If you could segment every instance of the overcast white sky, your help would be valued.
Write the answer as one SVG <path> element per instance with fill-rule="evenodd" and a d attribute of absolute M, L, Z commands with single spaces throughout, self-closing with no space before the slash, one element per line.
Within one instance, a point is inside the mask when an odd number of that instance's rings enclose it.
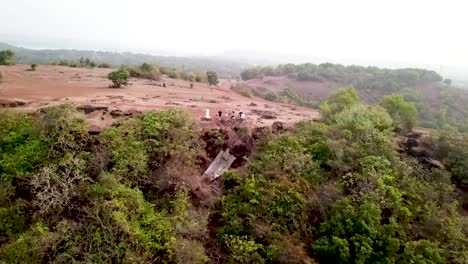
<path fill-rule="evenodd" d="M 250 0 L 167 0 L 163 1 L 147 0 L 14 0 L 0 0 L 1 11 L 0 22 L 0 34 L 10 34 L 50 38 L 79 40 L 76 48 L 80 48 L 81 44 L 91 44 L 102 49 L 153 50 L 163 50 L 195 53 L 214 54 L 232 50 L 241 50 L 303 54 L 326 58 L 350 58 L 401 61 L 408 62 L 468 66 L 468 1 L 460 0 L 393 0 L 389 1 L 369 0 L 326 0 L 320 1 L 306 0 L 270 1 Z"/>

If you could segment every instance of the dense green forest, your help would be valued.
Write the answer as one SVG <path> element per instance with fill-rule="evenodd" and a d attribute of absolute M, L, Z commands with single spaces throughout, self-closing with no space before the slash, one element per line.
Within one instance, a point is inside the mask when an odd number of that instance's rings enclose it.
<path fill-rule="evenodd" d="M 0 43 L 0 50 L 13 50 L 16 54 L 16 61 L 20 64 L 48 64 L 64 62 L 72 62 L 75 66 L 81 58 L 87 58 L 98 64 L 109 64 L 117 67 L 123 65 L 134 65 L 146 63 L 153 64 L 170 68 L 174 68 L 184 72 L 198 72 L 217 71 L 221 78 L 238 78 L 240 72 L 243 67 L 249 66 L 244 63 L 216 57 L 187 57 L 165 56 L 157 56 L 146 54 L 139 54 L 127 52 L 108 52 L 98 51 L 76 50 L 35 50 L 16 47 L 4 43 Z"/>
<path fill-rule="evenodd" d="M 181 110 L 156 111 L 122 119 L 98 135 L 90 135 L 85 122 L 71 105 L 49 107 L 35 113 L 0 112 L 0 263 L 368 263 L 468 263 L 468 221 L 458 201 L 453 181 L 460 184 L 468 183 L 468 152 L 466 135 L 447 130 L 434 132 L 432 145 L 447 170 L 428 167 L 415 158 L 402 152 L 394 141 L 395 131 L 411 130 L 415 113 L 408 102 L 397 96 L 386 98 L 379 107 L 361 103 L 354 88 L 343 88 L 334 93 L 322 106 L 323 121 L 302 121 L 287 132 L 274 135 L 269 127 L 259 128 L 262 132 L 252 139 L 250 128 L 241 128 L 244 142 L 255 146 L 256 152 L 237 169 L 231 170 L 215 182 L 203 181 L 200 177 L 207 144 L 214 144 L 219 147 L 226 143 L 220 130 L 216 129 L 204 135 L 188 113 Z"/>
<path fill-rule="evenodd" d="M 335 82 L 343 86 L 352 85 L 356 88 L 361 98 L 367 102 L 373 104 L 378 103 L 383 96 L 398 93 L 402 95 L 406 101 L 414 102 L 418 112 L 419 125 L 429 128 L 457 129 L 468 133 L 468 91 L 450 86 L 451 80 L 445 79 L 436 72 L 428 70 L 411 68 L 401 69 L 389 69 L 374 67 L 366 67 L 353 65 L 345 66 L 339 64 L 325 63 L 317 65 L 308 63 L 298 65 L 292 64 L 286 64 L 275 67 L 267 66 L 259 66 L 246 69 L 240 73 L 243 80 L 262 78 L 266 76 L 277 76 L 286 75 L 290 78 L 300 81 Z M 285 91 L 279 94 L 272 93 L 262 94 L 265 99 L 276 101 L 277 100 L 308 107 L 316 108 L 317 102 L 309 101 L 307 97 L 301 99 L 295 94 L 294 87 L 284 87 Z"/>

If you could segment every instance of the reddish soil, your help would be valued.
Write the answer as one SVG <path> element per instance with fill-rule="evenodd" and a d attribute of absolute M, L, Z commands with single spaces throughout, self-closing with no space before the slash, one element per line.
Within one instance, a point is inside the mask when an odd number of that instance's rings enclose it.
<path fill-rule="evenodd" d="M 241 111 L 246 113 L 246 123 L 256 126 L 262 126 L 271 125 L 275 120 L 291 124 L 304 119 L 318 119 L 320 114 L 316 110 L 270 102 L 259 98 L 247 98 L 233 92 L 226 86 L 222 85 L 211 87 L 203 83 L 194 83 L 194 88 L 190 89 L 190 82 L 163 77 L 158 81 L 136 78 L 131 78 L 130 85 L 124 88 L 109 88 L 110 82 L 105 77 L 112 69 L 97 69 L 74 68 L 59 66 L 39 65 L 36 71 L 27 71 L 30 65 L 16 65 L 14 66 L 0 66 L 0 71 L 4 76 L 3 81 L 0 85 L 0 101 L 21 101 L 27 104 L 13 108 L 19 110 L 32 111 L 50 105 L 69 103 L 80 105 L 107 106 L 110 111 L 117 109 L 124 111 L 145 111 L 178 107 L 188 109 L 196 119 L 202 119 L 206 108 L 211 110 L 212 121 L 202 121 L 205 127 L 216 126 L 222 121 L 213 117 L 220 110 L 224 112 Z M 85 116 L 92 126 L 105 127 L 110 125 L 113 121 L 109 114 L 103 115 L 95 112 Z M 274 119 L 265 119 L 265 111 Z M 166 87 L 161 87 L 164 82 Z"/>
<path fill-rule="evenodd" d="M 316 81 L 298 81 L 294 79 L 289 78 L 286 76 L 268 76 L 261 79 L 254 79 L 242 82 L 241 85 L 251 88 L 262 88 L 270 90 L 277 92 L 281 92 L 286 88 L 290 88 L 295 90 L 298 94 L 306 98 L 314 100 L 319 101 L 326 99 L 330 93 L 336 90 L 344 85 L 339 83 L 326 81 L 322 82 Z"/>

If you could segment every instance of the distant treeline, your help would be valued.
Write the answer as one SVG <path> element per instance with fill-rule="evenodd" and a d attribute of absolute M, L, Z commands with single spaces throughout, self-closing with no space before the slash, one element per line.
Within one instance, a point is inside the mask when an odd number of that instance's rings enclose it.
<path fill-rule="evenodd" d="M 2 43 L 0 43 L 0 50 L 11 50 L 15 52 L 16 56 L 16 62 L 20 64 L 29 64 L 33 63 L 40 64 L 50 64 L 54 62 L 60 64 L 60 62 L 76 62 L 82 58 L 88 58 L 97 65 L 105 63 L 117 67 L 123 65 L 137 65 L 145 63 L 154 64 L 170 68 L 175 68 L 181 71 L 188 72 L 197 72 L 216 71 L 220 78 L 238 78 L 241 69 L 249 65 L 247 64 L 233 61 L 216 57 L 187 57 L 165 56 L 157 56 L 146 54 L 139 54 L 127 52 L 111 52 L 80 50 L 36 50 L 21 48 Z"/>
<path fill-rule="evenodd" d="M 414 86 L 419 82 L 439 82 L 443 80 L 442 76 L 434 71 L 429 70 L 412 68 L 398 69 L 392 69 L 380 68 L 372 66 L 367 67 L 354 65 L 346 66 L 339 64 L 326 63 L 318 64 L 304 63 L 306 64 L 283 64 L 276 67 L 268 66 L 263 67 L 259 66 L 246 69 L 241 72 L 241 79 L 246 80 L 260 78 L 267 76 L 272 76 L 287 75 L 291 78 L 301 81 L 332 81 L 345 84 L 351 84 L 358 89 L 373 89 L 384 90 L 390 92 L 395 92 L 407 87 Z"/>

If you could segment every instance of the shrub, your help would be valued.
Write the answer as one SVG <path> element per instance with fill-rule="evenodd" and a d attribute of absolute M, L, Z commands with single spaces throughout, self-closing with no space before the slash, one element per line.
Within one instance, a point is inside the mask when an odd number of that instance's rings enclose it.
<path fill-rule="evenodd" d="M 401 131 L 405 132 L 409 131 L 416 125 L 417 119 L 417 111 L 414 103 L 407 102 L 404 100 L 402 95 L 398 94 L 394 94 L 392 95 L 384 96 L 379 104 L 387 111 L 394 121 L 394 125 L 397 131 Z"/>
<path fill-rule="evenodd" d="M 217 85 L 219 82 L 217 73 L 213 71 L 208 71 L 206 74 L 208 82 L 208 83 L 210 86 L 213 85 Z"/>
<path fill-rule="evenodd" d="M 161 74 L 168 74 L 169 70 L 167 67 L 163 66 L 159 66 L 159 70 Z"/>
<path fill-rule="evenodd" d="M 3 237 L 11 237 L 16 234 L 21 233 L 25 231 L 27 227 L 26 209 L 26 202 L 21 199 L 17 199 L 15 203 L 10 206 L 6 207 L 0 207 L 0 242 Z"/>
<path fill-rule="evenodd" d="M 206 80 L 206 75 L 202 73 L 198 72 L 196 73 L 195 74 L 195 81 L 198 82 L 204 82 L 202 81 Z"/>
<path fill-rule="evenodd" d="M 327 101 L 323 103 L 320 107 L 322 115 L 326 118 L 335 114 L 349 107 L 358 103 L 358 97 L 356 91 L 353 86 L 347 86 L 349 87 L 344 87 L 333 93 L 329 96 Z"/>
<path fill-rule="evenodd" d="M 147 176 L 147 171 L 148 155 L 144 143 L 141 139 L 142 122 L 138 119 L 127 119 L 101 133 L 100 137 L 109 149 L 111 159 L 113 163 L 111 170 L 112 173 L 121 178 L 126 182 L 137 184 Z"/>
<path fill-rule="evenodd" d="M 31 64 L 31 69 L 29 70 L 33 71 L 36 71 L 37 65 L 38 64 Z"/>
<path fill-rule="evenodd" d="M 16 63 L 14 58 L 15 54 L 13 51 L 9 50 L 2 50 L 4 51 L 0 51 L 0 65 L 13 65 Z"/>
<path fill-rule="evenodd" d="M 33 202 L 38 209 L 39 214 L 43 214 L 44 215 L 53 211 L 59 212 L 71 206 L 71 199 L 79 195 L 78 188 L 78 184 L 85 179 L 84 173 L 85 167 L 85 163 L 82 159 L 75 157 L 69 152 L 61 161 L 58 165 L 52 164 L 43 168 L 31 178 L 31 185 L 35 198 Z"/>
<path fill-rule="evenodd" d="M 10 178 L 30 175 L 36 167 L 44 161 L 47 150 L 45 141 L 41 135 L 40 127 L 35 121 L 34 123 L 32 116 L 25 113 L 17 112 L 0 112 L 0 154 L 0 176 L 3 178 Z"/>
<path fill-rule="evenodd" d="M 40 116 L 40 122 L 42 127 L 42 131 L 49 148 L 48 152 L 50 157 L 62 157 L 63 153 L 72 152 L 79 152 L 85 148 L 89 142 L 90 138 L 89 137 L 87 123 L 78 114 L 75 107 L 71 105 L 60 105 L 46 108 Z"/>
<path fill-rule="evenodd" d="M 97 67 L 100 68 L 112 68 L 112 65 L 107 63 L 100 63 L 102 64 L 98 64 Z"/>
<path fill-rule="evenodd" d="M 154 66 L 150 64 L 144 63 L 140 66 L 139 65 L 140 73 L 140 77 L 152 80 L 157 80 L 159 79 L 161 74 L 159 70 Z"/>
<path fill-rule="evenodd" d="M 264 99 L 266 99 L 266 100 L 275 102 L 279 100 L 279 99 L 278 95 L 274 92 L 271 91 L 269 92 L 264 95 Z"/>
<path fill-rule="evenodd" d="M 120 88 L 122 85 L 125 86 L 128 84 L 128 80 L 130 77 L 130 73 L 125 69 L 121 68 L 121 69 L 111 72 L 108 74 L 107 78 L 113 82 L 113 85 L 110 87 L 116 88 Z"/>
<path fill-rule="evenodd" d="M 239 94 L 246 97 L 251 98 L 252 96 L 252 95 L 249 89 L 244 87 L 245 88 L 241 88 L 239 91 Z"/>
<path fill-rule="evenodd" d="M 175 79 L 179 78 L 180 74 L 178 70 L 176 69 L 172 69 L 172 70 L 168 72 L 168 76 L 171 78 Z"/>

